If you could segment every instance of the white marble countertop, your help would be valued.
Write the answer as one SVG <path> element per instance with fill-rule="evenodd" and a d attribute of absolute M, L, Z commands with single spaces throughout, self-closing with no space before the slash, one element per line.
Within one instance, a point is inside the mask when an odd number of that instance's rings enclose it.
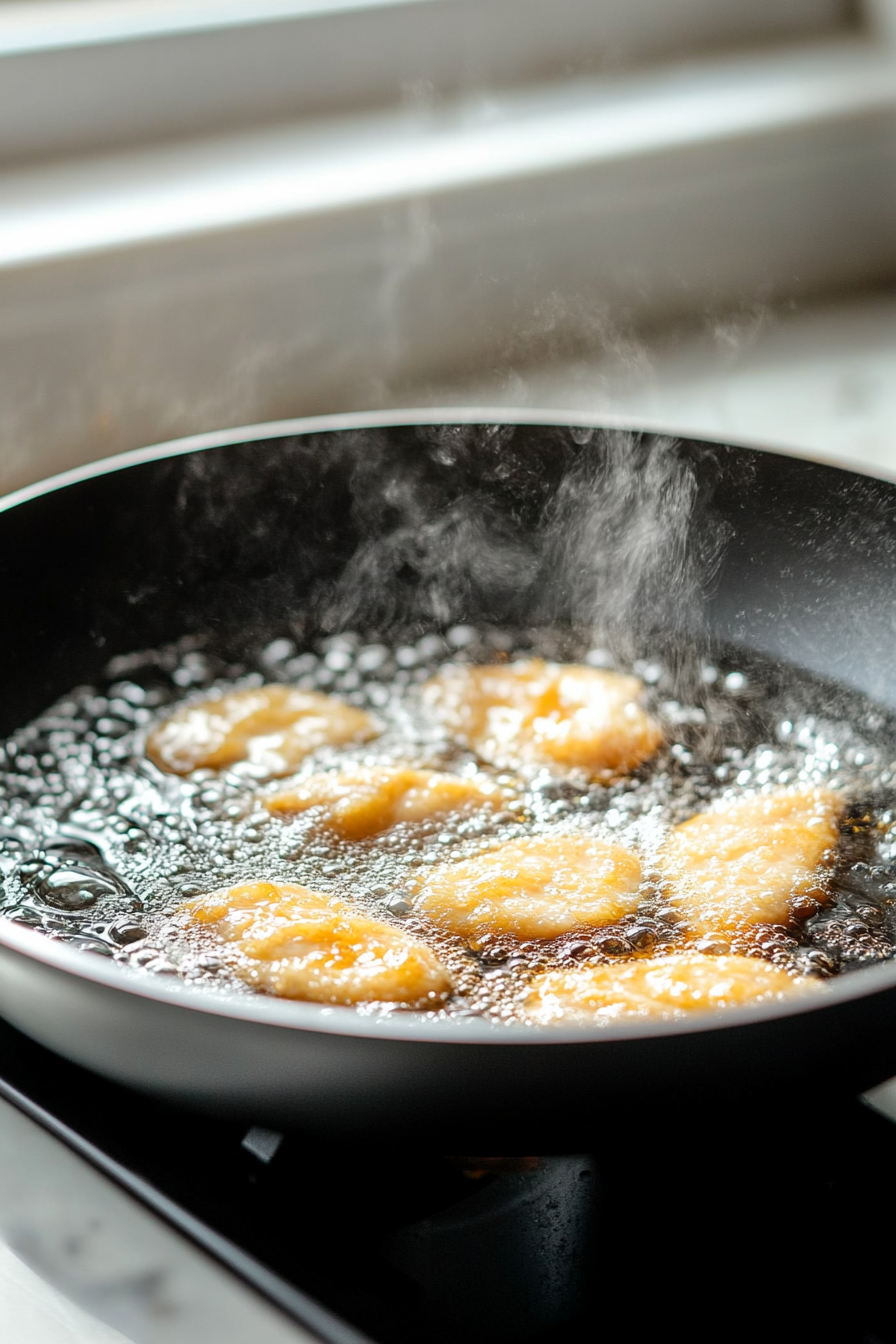
<path fill-rule="evenodd" d="M 234 1344 L 312 1344 L 315 1337 L 292 1321 L 7 1101 L 0 1099 L 0 1339 L 6 1344 Z"/>
<path fill-rule="evenodd" d="M 120 1332 L 89 1315 L 55 1289 L 17 1257 L 5 1243 L 0 1242 L 0 1314 L 5 1338 L 13 1344 L 26 1341 L 44 1344 L 122 1344 L 124 1337 Z"/>

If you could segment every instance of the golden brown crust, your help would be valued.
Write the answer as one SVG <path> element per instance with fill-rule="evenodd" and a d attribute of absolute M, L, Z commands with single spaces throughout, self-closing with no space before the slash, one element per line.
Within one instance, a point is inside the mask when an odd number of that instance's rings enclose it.
<path fill-rule="evenodd" d="M 420 893 L 414 909 L 440 926 L 469 940 L 487 934 L 506 934 L 519 939 L 549 939 L 579 928 L 604 926 L 637 908 L 641 871 L 639 860 L 628 850 L 579 832 L 556 835 L 533 836 L 507 842 L 496 849 L 466 861 L 439 866 L 409 881 L 408 886 Z"/>
<path fill-rule="evenodd" d="M 276 684 L 246 689 L 183 705 L 151 731 L 146 741 L 146 756 L 165 772 L 183 775 L 200 768 L 221 770 L 244 760 L 251 760 L 258 770 L 271 778 L 290 773 L 308 754 L 322 746 L 364 742 L 376 734 L 376 728 L 368 714 L 323 693 L 300 691 L 283 685 Z"/>
<path fill-rule="evenodd" d="M 525 1005 L 525 1014 L 532 1022 L 578 1024 L 605 1023 L 628 1018 L 675 1019 L 698 1013 L 767 1001 L 780 1001 L 798 993 L 820 988 L 820 982 L 804 977 L 796 977 L 760 959 L 737 956 L 708 956 L 695 950 L 617 964 L 583 965 L 567 970 L 551 971 L 535 979 Z"/>
<path fill-rule="evenodd" d="M 275 815 L 288 816 L 319 808 L 321 823 L 350 841 L 359 841 L 381 833 L 400 823 L 413 823 L 463 810 L 501 806 L 507 795 L 504 790 L 487 780 L 475 780 L 447 773 L 402 767 L 354 767 L 339 771 L 314 774 L 289 791 L 262 798 L 263 805 Z"/>
<path fill-rule="evenodd" d="M 196 923 L 213 929 L 224 942 L 232 945 L 234 973 L 252 986 L 278 996 L 336 1004 L 371 1002 L 398 1003 L 417 1007 L 436 1006 L 452 991 L 450 977 L 433 952 L 399 927 L 355 912 L 345 901 L 297 885 L 256 882 L 198 898 L 181 907 Z"/>
<path fill-rule="evenodd" d="M 689 929 L 696 935 L 730 932 L 761 923 L 787 924 L 791 919 L 793 904 L 809 896 L 826 901 L 825 873 L 835 855 L 844 803 L 839 795 L 825 787 L 781 790 L 714 807 L 675 827 L 665 842 L 658 856 L 660 870 L 670 887 L 670 903 L 678 907 Z"/>
<path fill-rule="evenodd" d="M 662 730 L 638 702 L 644 686 L 634 677 L 575 664 L 553 664 L 538 658 L 511 664 L 448 667 L 426 684 L 423 698 L 451 733 L 492 764 L 514 768 L 527 762 L 547 764 L 564 769 L 581 769 L 596 779 L 608 779 L 629 773 L 656 753 L 662 741 Z"/>

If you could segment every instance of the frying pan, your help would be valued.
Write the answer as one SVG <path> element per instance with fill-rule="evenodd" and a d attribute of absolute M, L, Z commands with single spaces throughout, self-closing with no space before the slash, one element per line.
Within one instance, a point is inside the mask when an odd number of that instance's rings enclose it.
<path fill-rule="evenodd" d="M 624 471 L 630 507 L 649 492 L 657 464 L 677 463 L 688 494 L 690 581 L 678 589 L 655 571 L 653 589 L 639 594 L 653 636 L 776 655 L 896 709 L 896 485 L 831 466 L 755 449 L 689 442 L 541 417 L 450 411 L 281 423 L 165 444 L 86 467 L 20 492 L 0 505 L 0 602 L 5 645 L 0 684 L 0 733 L 19 727 L 73 686 L 99 678 L 109 658 L 202 630 L 232 647 L 289 619 L 418 630 L 433 618 L 517 623 L 576 620 L 583 591 L 558 550 L 538 556 L 531 540 L 558 499 L 607 489 Z M 315 1004 L 220 996 L 130 971 L 11 923 L 0 923 L 0 1013 L 49 1048 L 131 1087 L 217 1112 L 338 1134 L 426 1135 L 456 1152 L 461 1141 L 533 1144 L 532 1152 L 570 1143 L 602 1114 L 703 1105 L 711 1100 L 857 1093 L 896 1073 L 896 961 L 836 977 L 813 1001 L 737 1009 L 707 1020 L 567 1029 L 494 1025 L 475 1019 L 428 1022 L 407 1014 L 380 1019 Z M 666 533 L 667 480 L 654 490 L 657 540 Z M 615 547 L 625 557 L 625 512 L 615 511 Z"/>

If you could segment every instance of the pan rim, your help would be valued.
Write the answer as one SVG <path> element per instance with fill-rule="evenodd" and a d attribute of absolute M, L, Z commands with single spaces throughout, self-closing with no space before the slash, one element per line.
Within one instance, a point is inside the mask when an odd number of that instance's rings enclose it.
<path fill-rule="evenodd" d="M 410 1042 L 516 1046 L 626 1042 L 727 1031 L 832 1008 L 896 988 L 896 960 L 866 967 L 824 982 L 819 993 L 782 1003 L 763 1003 L 696 1015 L 699 1020 L 625 1021 L 592 1027 L 493 1023 L 481 1018 L 428 1020 L 407 1012 L 366 1015 L 351 1007 L 278 999 L 271 996 L 225 995 L 155 976 L 110 963 L 25 927 L 0 919 L 0 948 L 92 984 L 172 1007 L 245 1022 L 326 1035 Z M 263 422 L 176 438 L 92 461 L 36 482 L 0 498 L 0 513 L 72 485 L 121 470 L 193 452 L 312 433 L 431 424 L 471 423 L 562 426 L 621 430 L 662 435 L 721 446 L 718 440 L 703 439 L 666 422 L 618 414 L 535 408 L 449 406 L 353 412 Z M 826 455 L 741 439 L 726 445 L 809 462 L 896 485 L 896 477 L 865 464 L 848 462 Z"/>
<path fill-rule="evenodd" d="M 735 442 L 702 438 L 664 420 L 629 416 L 617 413 L 595 413 L 558 409 L 469 406 L 446 406 L 337 413 L 256 423 L 175 438 L 89 461 L 0 496 L 0 514 L 54 491 L 126 468 L 211 449 L 292 436 L 354 429 L 402 427 L 418 424 L 490 424 L 563 426 L 641 432 L 716 446 L 735 447 L 799 460 L 896 485 L 896 469 L 890 474 L 869 463 L 848 461 L 834 455 L 781 446 L 763 439 L 740 438 Z"/>
<path fill-rule="evenodd" d="M 604 1025 L 577 1025 L 501 1024 L 478 1018 L 430 1020 L 408 1011 L 366 1014 L 352 1007 L 278 998 L 274 996 L 216 992 L 109 962 L 29 928 L 0 920 L 0 948 L 91 984 L 166 1006 L 247 1023 L 325 1035 L 431 1044 L 518 1046 L 592 1044 L 689 1036 L 709 1031 L 730 1030 L 834 1008 L 896 988 L 896 961 L 881 962 L 821 983 L 818 992 L 783 1002 L 763 1003 L 696 1014 L 694 1019 L 620 1021 Z"/>

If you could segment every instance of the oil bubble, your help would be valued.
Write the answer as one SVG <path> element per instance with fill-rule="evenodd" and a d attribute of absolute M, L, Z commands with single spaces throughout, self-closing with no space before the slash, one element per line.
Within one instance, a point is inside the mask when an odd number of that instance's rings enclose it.
<path fill-rule="evenodd" d="M 120 894 L 121 889 L 115 881 L 89 869 L 67 865 L 58 868 L 33 882 L 35 893 L 42 902 L 58 909 L 76 911 L 88 908 L 104 897 L 113 897 Z"/>
<path fill-rule="evenodd" d="M 631 953 L 633 949 L 631 944 L 626 938 L 616 935 L 608 935 L 598 939 L 596 945 L 599 951 L 607 956 L 618 957 Z"/>
<path fill-rule="evenodd" d="M 108 936 L 119 946 L 129 945 L 145 938 L 147 931 L 143 926 L 127 919 L 122 919 L 111 924 L 107 930 Z"/>

